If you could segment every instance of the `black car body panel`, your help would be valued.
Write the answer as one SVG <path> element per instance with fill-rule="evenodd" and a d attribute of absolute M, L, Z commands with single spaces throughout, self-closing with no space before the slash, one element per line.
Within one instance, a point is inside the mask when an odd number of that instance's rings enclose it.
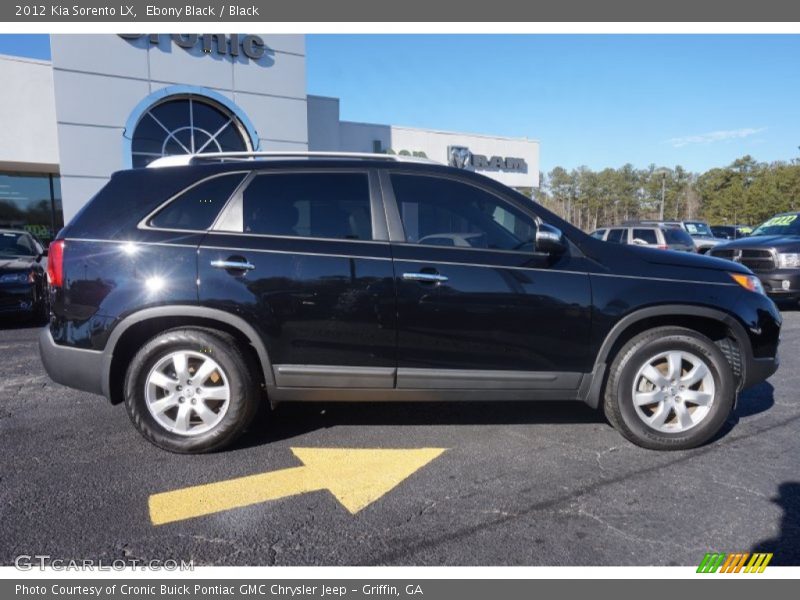
<path fill-rule="evenodd" d="M 781 316 L 769 298 L 743 289 L 729 273 L 750 274 L 743 266 L 698 255 L 609 244 L 592 238 L 520 194 L 480 175 L 443 166 L 378 160 L 312 159 L 302 160 L 237 161 L 119 172 L 58 236 L 64 240 L 64 285 L 53 291 L 51 323 L 40 339 L 44 364 L 54 380 L 118 400 L 131 338 L 152 335 L 177 324 L 213 325 L 238 336 L 255 350 L 270 400 L 562 399 L 597 404 L 609 353 L 626 333 L 643 324 L 704 320 L 735 341 L 741 362 L 739 388 L 761 381 L 775 369 Z M 226 173 L 247 171 L 245 185 L 258 173 L 354 171 L 368 180 L 372 239 L 328 239 L 222 230 L 215 226 L 196 231 L 152 227 L 148 219 L 178 194 L 200 181 Z M 430 177 L 474 187 L 515 213 L 562 230 L 567 248 L 562 254 L 483 247 L 453 247 L 469 242 L 427 235 L 428 244 L 407 239 L 392 185 L 393 174 Z M 218 211 L 241 216 L 239 190 Z M 63 366 L 73 351 L 77 358 L 70 373 Z"/>

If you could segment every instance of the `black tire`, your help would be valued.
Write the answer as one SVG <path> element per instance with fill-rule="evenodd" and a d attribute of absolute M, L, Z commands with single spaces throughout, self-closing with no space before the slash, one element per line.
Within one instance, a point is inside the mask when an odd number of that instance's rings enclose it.
<path fill-rule="evenodd" d="M 168 331 L 151 339 L 136 353 L 127 370 L 124 387 L 124 400 L 129 417 L 136 428 L 149 441 L 160 448 L 177 453 L 189 454 L 210 452 L 221 449 L 230 444 L 240 436 L 252 421 L 260 403 L 259 381 L 252 375 L 257 368 L 238 347 L 235 338 L 219 331 L 202 328 L 181 328 Z M 148 408 L 145 393 L 147 377 L 153 367 L 166 356 L 178 350 L 184 350 L 210 356 L 220 366 L 228 382 L 230 393 L 229 403 L 223 417 L 211 430 L 195 435 L 183 435 L 169 430 L 155 419 Z"/>
<path fill-rule="evenodd" d="M 49 320 L 50 312 L 50 308 L 48 300 L 42 297 L 34 308 L 32 320 L 35 324 L 40 325 L 46 324 Z"/>
<path fill-rule="evenodd" d="M 723 353 L 715 343 L 704 335 L 687 328 L 669 326 L 651 329 L 635 336 L 621 348 L 612 361 L 604 393 L 604 411 L 609 422 L 628 440 L 641 447 L 657 450 L 680 450 L 693 448 L 702 445 L 718 433 L 725 423 L 733 408 L 738 383 Z M 683 432 L 664 432 L 651 427 L 638 415 L 633 399 L 634 380 L 639 369 L 651 358 L 661 353 L 675 350 L 688 352 L 702 360 L 713 377 L 714 387 L 713 401 L 705 417 L 695 425 Z"/>

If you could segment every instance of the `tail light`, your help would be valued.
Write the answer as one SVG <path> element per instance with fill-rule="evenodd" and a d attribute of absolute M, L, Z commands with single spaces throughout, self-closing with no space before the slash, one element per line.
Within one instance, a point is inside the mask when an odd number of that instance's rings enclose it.
<path fill-rule="evenodd" d="M 668 245 L 660 244 L 662 245 L 658 245 L 658 249 L 667 250 L 669 249 L 669 247 Z"/>
<path fill-rule="evenodd" d="M 65 240 L 56 240 L 49 245 L 47 270 L 48 274 L 49 285 L 53 287 L 61 287 L 63 284 L 63 264 Z"/>

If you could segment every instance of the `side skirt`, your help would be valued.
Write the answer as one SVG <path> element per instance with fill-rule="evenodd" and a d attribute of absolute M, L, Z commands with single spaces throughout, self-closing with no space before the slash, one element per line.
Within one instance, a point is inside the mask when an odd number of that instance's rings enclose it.
<path fill-rule="evenodd" d="M 272 404 L 288 401 L 309 401 L 313 402 L 334 401 L 370 402 L 381 401 L 488 401 L 581 400 L 580 389 L 590 374 L 567 372 L 545 372 L 482 370 L 465 370 L 327 366 L 323 365 L 274 365 L 275 385 L 267 385 L 267 394 Z"/>

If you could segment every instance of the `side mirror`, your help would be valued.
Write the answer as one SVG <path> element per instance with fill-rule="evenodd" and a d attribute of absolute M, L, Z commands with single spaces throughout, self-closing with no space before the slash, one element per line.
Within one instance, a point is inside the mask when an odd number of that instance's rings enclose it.
<path fill-rule="evenodd" d="M 567 244 L 562 232 L 556 227 L 546 224 L 541 224 L 536 232 L 535 247 L 537 252 L 545 253 L 554 255 L 564 253 L 567 248 Z"/>

